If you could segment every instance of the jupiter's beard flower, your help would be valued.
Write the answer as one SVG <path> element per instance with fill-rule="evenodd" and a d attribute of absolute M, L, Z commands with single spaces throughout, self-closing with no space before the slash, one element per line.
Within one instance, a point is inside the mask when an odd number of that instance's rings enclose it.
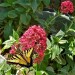
<path fill-rule="evenodd" d="M 33 48 L 35 53 L 39 55 L 38 56 L 34 61 L 35 62 L 43 61 L 42 60 L 44 56 L 44 54 L 46 47 L 46 33 L 43 28 L 42 28 L 39 26 L 33 25 L 35 26 L 30 27 L 22 36 L 20 39 L 20 42 L 22 50 L 26 50 L 32 48 Z M 40 60 L 39 58 L 40 56 Z"/>
<path fill-rule="evenodd" d="M 61 12 L 66 14 L 67 13 L 73 13 L 74 9 L 73 3 L 69 0 L 67 0 L 61 3 L 61 9 L 60 10 Z"/>
<path fill-rule="evenodd" d="M 18 47 L 18 44 L 15 43 L 15 44 L 11 46 L 11 50 L 8 52 L 11 54 L 16 54 L 16 51 Z"/>
<path fill-rule="evenodd" d="M 15 44 L 11 47 L 10 54 L 15 54 L 16 52 L 17 47 L 18 49 L 18 45 L 19 45 L 20 50 L 25 51 L 26 50 L 30 50 L 28 49 L 33 48 L 33 51 L 36 56 L 37 54 L 37 56 L 34 60 L 33 58 L 34 61 L 32 62 L 39 63 L 43 60 L 44 56 L 44 53 L 46 49 L 46 33 L 44 29 L 39 26 L 34 25 L 30 27 L 29 28 L 27 31 L 26 30 L 19 40 L 19 44 L 17 45 L 18 44 Z"/>
<path fill-rule="evenodd" d="M 9 53 L 11 54 L 15 54 L 17 52 L 13 49 L 11 49 Z"/>

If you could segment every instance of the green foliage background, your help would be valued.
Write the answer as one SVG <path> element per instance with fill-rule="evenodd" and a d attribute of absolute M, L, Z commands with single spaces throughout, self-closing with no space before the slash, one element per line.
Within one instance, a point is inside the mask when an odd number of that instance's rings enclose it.
<path fill-rule="evenodd" d="M 5 46 L 0 43 L 0 47 L 2 47 L 3 53 L 6 49 L 7 51 L 15 41 L 18 41 L 19 36 L 21 36 L 28 27 L 35 24 L 36 25 L 40 25 L 46 30 L 47 34 L 47 48 L 45 54 L 44 60 L 39 64 L 36 64 L 29 68 L 24 67 L 22 70 L 21 70 L 24 75 L 27 75 L 24 73 L 29 72 L 34 75 L 75 75 L 75 34 L 75 11 L 74 13 L 67 16 L 67 18 L 60 16 L 63 14 L 59 12 L 60 4 L 62 0 L 56 0 L 58 1 L 52 0 L 4 0 L 4 2 L 0 4 L 0 40 L 2 39 L 5 45 Z M 13 71 L 17 71 L 16 67 L 13 68 L 13 65 L 11 66 L 5 62 L 3 63 L 5 64 L 0 63 L 0 66 L 5 65 L 6 65 L 6 68 L 0 68 L 0 74 L 3 75 L 9 75 L 17 73 Z M 56 13 L 56 15 L 55 16 L 51 14 L 45 13 L 43 11 L 44 8 L 49 8 L 49 7 L 53 9 Z M 12 40 L 8 38 L 10 37 L 8 36 L 13 36 L 13 38 Z M 9 70 L 6 72 L 7 67 Z M 75 3 L 74 0 L 72 0 L 73 2 L 74 3 Z M 75 4 L 74 5 L 75 7 Z M 13 31 L 14 30 L 16 31 Z"/>

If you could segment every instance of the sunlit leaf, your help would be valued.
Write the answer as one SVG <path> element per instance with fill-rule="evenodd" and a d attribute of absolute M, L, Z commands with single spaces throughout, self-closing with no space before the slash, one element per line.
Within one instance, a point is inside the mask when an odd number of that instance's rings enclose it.
<path fill-rule="evenodd" d="M 36 75 L 42 75 L 42 72 L 40 71 L 36 71 Z"/>
<path fill-rule="evenodd" d="M 13 30 L 13 37 L 17 42 L 19 40 L 19 36 L 17 32 Z"/>
<path fill-rule="evenodd" d="M 16 40 L 12 37 L 10 35 L 10 39 L 5 41 L 5 42 L 2 43 L 6 45 L 2 48 L 4 49 L 2 50 L 7 49 L 11 47 L 12 44 L 13 46 L 13 44 Z"/>
<path fill-rule="evenodd" d="M 60 56 L 59 56 L 55 58 L 55 60 L 57 63 L 65 65 L 66 63 L 66 61 Z"/>
<path fill-rule="evenodd" d="M 59 44 L 62 44 L 67 43 L 67 40 L 61 40 L 60 39 Z"/>
<path fill-rule="evenodd" d="M 51 43 L 49 39 L 47 37 L 47 48 L 48 50 L 51 46 Z"/>
<path fill-rule="evenodd" d="M 56 36 L 60 36 L 60 37 L 64 36 L 65 33 L 61 30 L 56 34 Z"/>

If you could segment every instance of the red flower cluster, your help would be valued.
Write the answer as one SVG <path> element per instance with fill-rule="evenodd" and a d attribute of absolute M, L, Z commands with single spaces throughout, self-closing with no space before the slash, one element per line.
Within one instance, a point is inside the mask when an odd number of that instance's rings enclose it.
<path fill-rule="evenodd" d="M 34 59 L 34 63 L 38 63 L 38 64 L 42 61 L 44 57 L 44 53 L 40 53 L 37 58 Z"/>
<path fill-rule="evenodd" d="M 61 12 L 66 14 L 67 13 L 73 13 L 74 9 L 73 3 L 69 0 L 67 0 L 61 3 L 61 11 L 60 9 Z"/>
<path fill-rule="evenodd" d="M 42 28 L 39 26 L 34 25 L 30 27 L 29 28 L 26 32 L 25 30 L 25 32 L 21 37 L 19 40 L 19 43 L 17 46 L 15 43 L 11 48 L 10 53 L 11 54 L 15 54 L 16 52 L 16 48 L 17 50 L 18 46 L 19 45 L 20 50 L 24 51 L 29 49 L 32 48 L 34 49 L 34 54 L 35 52 L 38 56 L 34 59 L 34 62 L 38 63 L 38 62 L 42 61 L 44 57 L 44 53 L 46 48 L 46 33 L 43 28 Z"/>
<path fill-rule="evenodd" d="M 9 53 L 11 54 L 15 54 L 17 52 L 12 48 Z"/>
<path fill-rule="evenodd" d="M 15 44 L 11 46 L 11 50 L 8 52 L 11 54 L 16 54 L 16 51 L 18 47 L 18 44 L 15 43 Z"/>
<path fill-rule="evenodd" d="M 34 49 L 34 52 L 38 54 L 38 56 L 36 62 L 38 62 L 38 58 L 40 60 L 41 62 L 41 59 L 44 57 L 42 57 L 44 54 L 46 47 L 46 32 L 43 30 L 45 29 L 43 29 L 39 26 L 33 25 L 35 26 L 30 27 L 22 36 L 20 39 L 20 43 L 22 50 L 26 50 L 32 48 Z M 42 56 L 40 56 L 40 55 L 42 54 Z M 40 59 L 39 58 L 39 55 L 40 57 Z M 34 61 L 35 63 L 35 60 Z"/>

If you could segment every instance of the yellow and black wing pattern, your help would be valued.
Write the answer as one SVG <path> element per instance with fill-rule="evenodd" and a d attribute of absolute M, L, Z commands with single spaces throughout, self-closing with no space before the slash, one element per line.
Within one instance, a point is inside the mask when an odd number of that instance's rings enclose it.
<path fill-rule="evenodd" d="M 32 55 L 33 49 L 31 47 L 31 49 L 23 51 L 22 53 L 18 53 L 12 56 L 12 58 L 7 60 L 8 63 L 12 63 L 22 65 L 28 66 L 26 67 L 32 66 Z"/>

